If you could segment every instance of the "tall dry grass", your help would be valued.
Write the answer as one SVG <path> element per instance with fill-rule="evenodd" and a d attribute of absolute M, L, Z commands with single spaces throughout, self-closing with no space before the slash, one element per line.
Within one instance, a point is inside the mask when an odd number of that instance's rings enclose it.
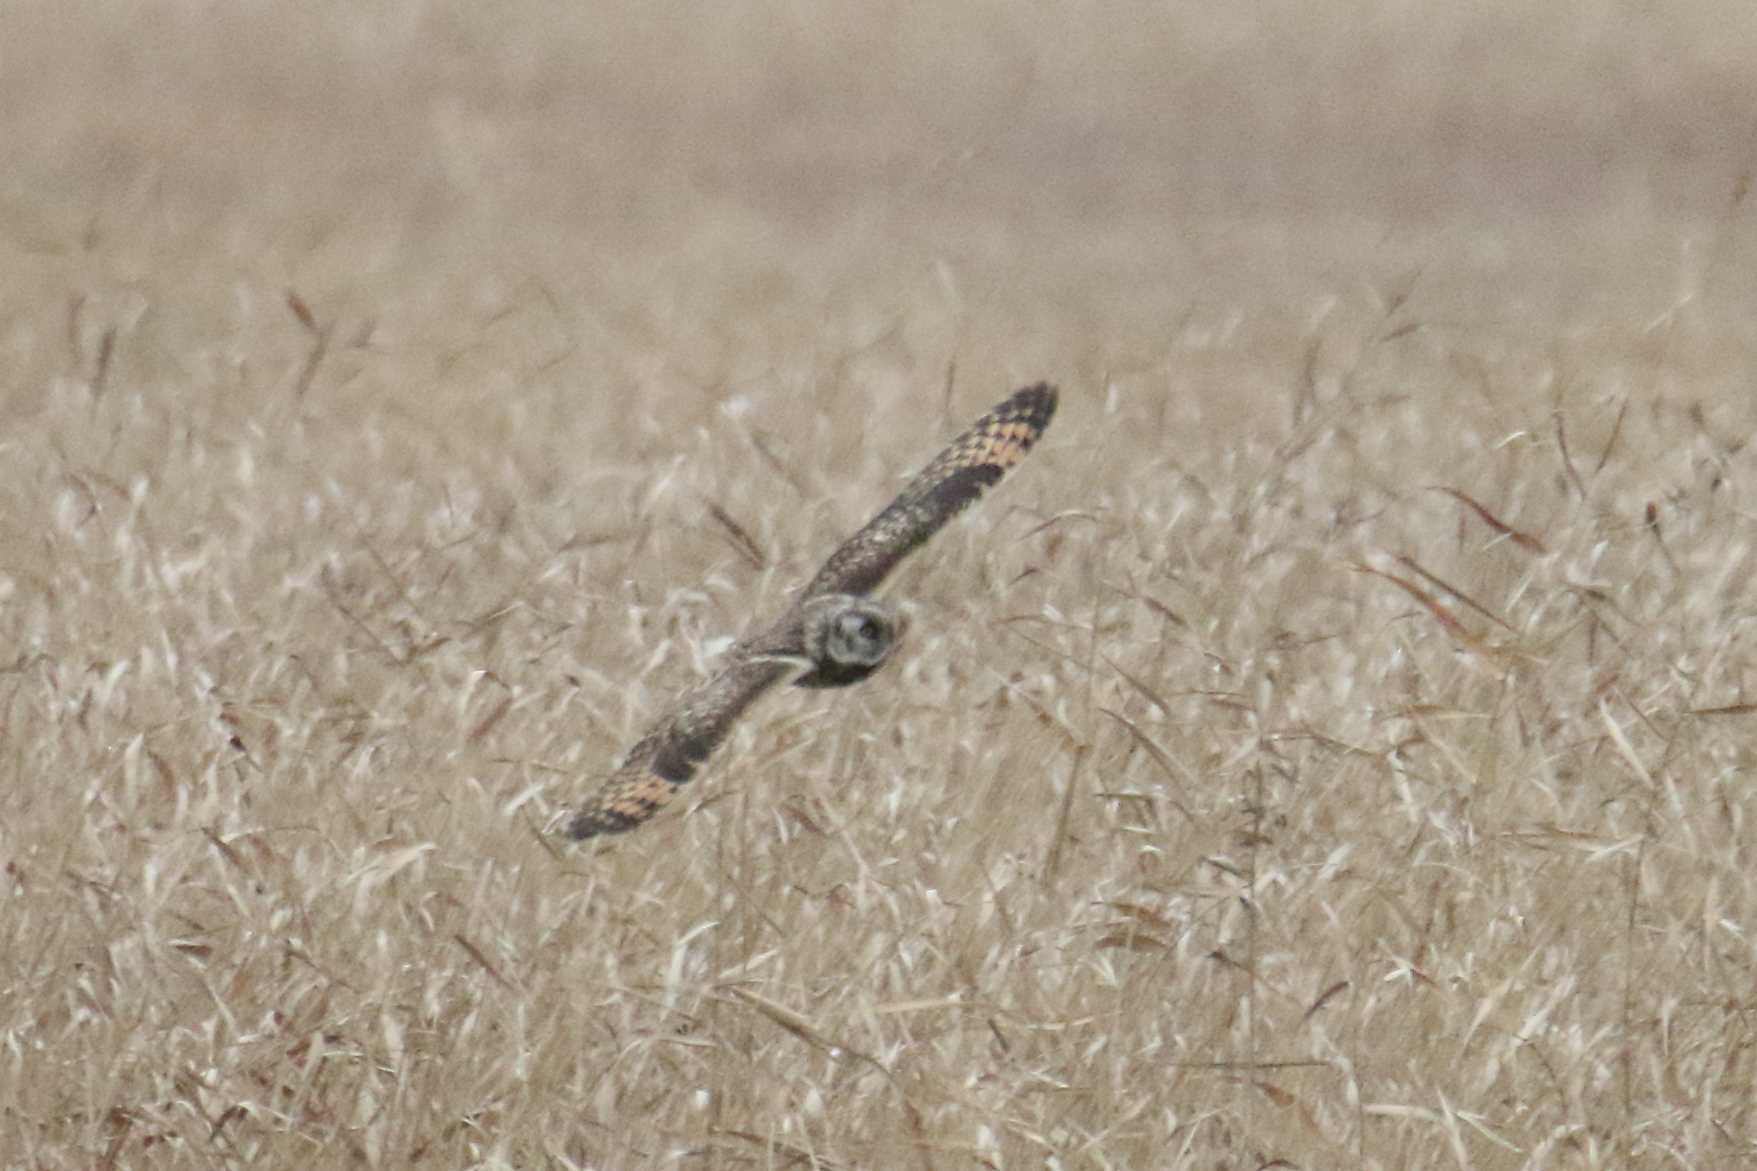
<path fill-rule="evenodd" d="M 7 13 L 4 129 L 15 152 L 0 217 L 0 1165 L 24 1167 L 1736 1167 L 1753 1161 L 1752 982 L 1752 289 L 1738 159 L 1667 135 L 1744 85 L 1736 13 L 1703 8 L 1630 29 L 1599 8 L 1474 7 L 1432 28 L 1417 6 L 1370 5 L 1251 21 L 1172 10 L 1155 24 L 1047 29 L 1007 8 L 940 17 L 888 7 L 849 27 L 753 31 L 751 5 L 705 22 L 414 9 L 199 13 L 102 4 Z M 675 816 L 586 851 L 540 833 L 736 635 L 763 618 L 956 427 L 1022 380 L 1059 380 L 1064 406 L 1042 450 L 893 582 L 913 621 L 900 661 L 857 689 L 770 697 L 741 727 Z M 1622 151 L 1607 168 L 1544 160 L 1555 126 Z M 1631 96 L 1620 113 L 1593 100 L 1605 76 Z M 906 96 L 962 68 L 944 100 Z M 1458 206 L 1425 201 L 1451 174 Z M 867 74 L 844 58 L 885 45 Z"/>

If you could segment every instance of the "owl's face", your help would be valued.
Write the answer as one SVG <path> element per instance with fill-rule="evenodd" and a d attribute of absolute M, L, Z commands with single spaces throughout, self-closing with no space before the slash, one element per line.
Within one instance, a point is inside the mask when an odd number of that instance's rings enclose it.
<path fill-rule="evenodd" d="M 825 655 L 831 662 L 851 666 L 877 666 L 887 657 L 895 641 L 894 621 L 889 613 L 868 604 L 841 610 L 832 617 L 826 640 Z"/>
<path fill-rule="evenodd" d="M 900 614 L 884 603 L 868 598 L 845 595 L 825 595 L 811 600 L 806 617 L 805 650 L 814 667 L 795 682 L 802 687 L 842 687 L 865 678 L 885 662 L 897 643 L 905 627 Z"/>

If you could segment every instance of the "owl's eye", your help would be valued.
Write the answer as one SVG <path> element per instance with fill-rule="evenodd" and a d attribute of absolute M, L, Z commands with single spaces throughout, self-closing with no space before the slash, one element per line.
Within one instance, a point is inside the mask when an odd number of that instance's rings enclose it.
<path fill-rule="evenodd" d="M 870 617 L 862 618 L 858 627 L 858 633 L 863 640 L 870 642 L 878 642 L 882 635 L 882 628 L 876 620 Z"/>

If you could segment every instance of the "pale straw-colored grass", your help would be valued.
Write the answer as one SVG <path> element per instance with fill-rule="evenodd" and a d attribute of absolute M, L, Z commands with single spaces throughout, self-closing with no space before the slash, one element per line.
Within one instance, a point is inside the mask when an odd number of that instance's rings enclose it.
<path fill-rule="evenodd" d="M 1218 211 L 1226 151 L 1164 207 L 1145 195 L 1163 157 L 1108 182 L 1080 142 L 1152 143 L 1156 121 L 1081 104 L 1088 72 L 1051 32 L 999 12 L 919 25 L 889 10 L 884 67 L 920 79 L 967 60 L 970 86 L 925 124 L 873 91 L 810 107 L 831 127 L 889 118 L 868 140 L 799 129 L 786 112 L 845 75 L 800 32 L 767 45 L 736 19 L 697 33 L 622 13 L 612 54 L 589 21 L 490 28 L 472 13 L 180 18 L 174 70 L 129 72 L 144 28 L 124 5 L 59 26 L 45 12 L 7 18 L 35 70 L 9 77 L 0 383 L 0 1157 L 4 1167 L 1736 1167 L 1757 1157 L 1752 1048 L 1753 418 L 1747 214 L 1732 185 L 1673 220 L 1611 197 L 1582 208 L 1478 203 L 1437 226 L 1286 201 Z M 913 618 L 899 661 L 857 689 L 769 697 L 737 731 L 680 809 L 631 836 L 579 850 L 539 829 L 603 775 L 671 693 L 699 678 L 955 429 L 1018 383 L 1060 381 L 1063 407 L 1042 449 L 888 587 Z M 1190 16 L 1147 30 L 1082 29 L 1113 100 L 1160 68 L 1235 53 L 1240 29 Z M 1249 148 L 1353 191 L 1355 155 L 1326 168 L 1297 118 Z M 1586 8 L 1551 22 L 1487 7 L 1535 62 L 1594 18 Z M 1387 64 L 1346 92 L 1387 136 L 1412 77 Z M 1592 72 L 1572 63 L 1527 97 L 1540 122 Z M 1148 94 L 1228 111 L 1227 73 Z M 725 93 L 774 121 L 722 144 Z M 1405 49 L 1429 64 L 1447 59 L 1409 19 Z M 1262 80 L 1290 111 L 1310 76 Z"/>

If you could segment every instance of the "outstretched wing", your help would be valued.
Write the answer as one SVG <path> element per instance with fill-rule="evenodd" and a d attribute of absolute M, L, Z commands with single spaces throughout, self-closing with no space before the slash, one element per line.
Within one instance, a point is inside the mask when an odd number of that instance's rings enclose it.
<path fill-rule="evenodd" d="M 734 721 L 765 691 L 808 667 L 802 627 L 811 599 L 830 594 L 867 595 L 910 552 L 995 483 L 1031 449 L 1056 412 L 1057 390 L 1046 383 L 1017 391 L 978 420 L 907 484 L 897 498 L 832 555 L 788 614 L 768 630 L 732 649 L 729 663 L 718 675 L 681 696 L 637 743 L 603 785 L 567 822 L 567 834 L 575 840 L 633 829 L 664 809 L 727 735 Z"/>
<path fill-rule="evenodd" d="M 1054 415 L 1058 400 L 1057 388 L 1045 383 L 1018 390 L 976 421 L 909 482 L 895 500 L 834 552 L 803 592 L 803 598 L 830 593 L 868 594 L 911 552 L 998 481 L 1032 448 Z"/>
<path fill-rule="evenodd" d="M 733 661 L 716 676 L 681 696 L 637 744 L 594 796 L 586 801 L 568 822 L 566 833 L 575 840 L 630 830 L 650 819 L 668 804 L 725 737 L 734 721 L 764 692 L 800 669 L 799 663 L 734 648 Z"/>

